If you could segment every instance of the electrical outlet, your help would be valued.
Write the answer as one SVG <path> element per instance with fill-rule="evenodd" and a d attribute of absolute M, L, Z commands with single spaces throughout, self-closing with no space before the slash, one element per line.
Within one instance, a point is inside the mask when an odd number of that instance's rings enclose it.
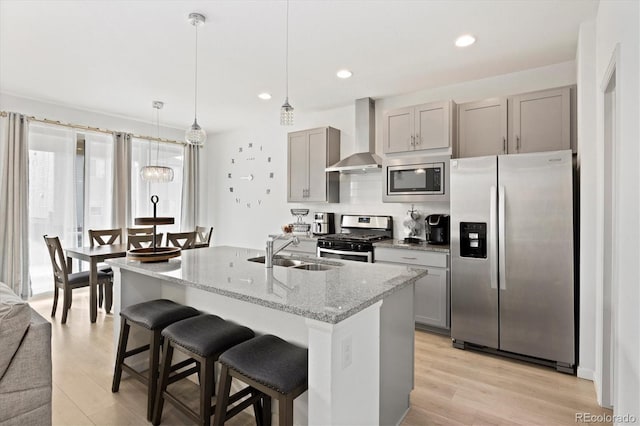
<path fill-rule="evenodd" d="M 343 339 L 341 344 L 342 356 L 342 369 L 345 369 L 351 365 L 352 361 L 352 355 L 353 350 L 352 343 L 352 337 L 350 336 Z"/>

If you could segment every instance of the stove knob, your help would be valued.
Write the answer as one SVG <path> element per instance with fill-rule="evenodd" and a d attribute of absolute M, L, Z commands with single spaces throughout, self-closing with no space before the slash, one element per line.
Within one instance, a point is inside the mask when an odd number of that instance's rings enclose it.
<path fill-rule="evenodd" d="M 362 251 L 363 247 L 363 246 L 362 244 L 358 244 L 357 247 L 358 251 Z"/>
<path fill-rule="evenodd" d="M 356 247 L 356 244 L 352 243 L 350 243 L 350 245 L 349 245 L 351 250 L 354 251 Z"/>

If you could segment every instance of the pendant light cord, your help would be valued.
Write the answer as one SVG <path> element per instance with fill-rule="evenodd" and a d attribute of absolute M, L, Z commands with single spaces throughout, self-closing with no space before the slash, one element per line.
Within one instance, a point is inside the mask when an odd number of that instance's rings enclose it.
<path fill-rule="evenodd" d="M 195 70 L 194 93 L 195 91 L 194 98 L 194 118 L 197 122 L 197 97 L 198 89 L 197 91 L 198 79 L 198 27 L 199 23 L 195 20 L 193 24 L 195 28 Z"/>
<path fill-rule="evenodd" d="M 159 131 L 159 108 L 156 108 L 156 126 L 157 134 L 156 136 L 158 140 L 156 142 L 156 165 L 159 165 L 159 138 L 160 140 Z"/>
<path fill-rule="evenodd" d="M 288 103 L 288 68 L 289 70 L 288 62 L 289 40 L 289 0 L 287 0 L 286 3 L 286 62 L 286 68 L 285 72 L 286 84 L 286 99 Z"/>

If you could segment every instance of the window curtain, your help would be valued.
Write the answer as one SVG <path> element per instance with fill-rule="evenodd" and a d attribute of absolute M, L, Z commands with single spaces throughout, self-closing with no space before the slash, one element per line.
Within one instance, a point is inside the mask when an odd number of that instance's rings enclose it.
<path fill-rule="evenodd" d="M 199 153 L 200 147 L 188 144 L 184 146 L 184 154 L 183 183 L 181 209 L 181 226 L 184 231 L 190 231 L 195 230 L 196 225 L 198 225 L 199 193 Z"/>
<path fill-rule="evenodd" d="M 0 119 L 0 255 L 0 280 L 10 286 L 14 292 L 24 299 L 30 296 L 28 238 L 28 119 L 23 115 L 15 113 L 9 113 Z"/>
<path fill-rule="evenodd" d="M 28 196 L 29 272 L 31 277 L 33 294 L 52 291 L 52 269 L 49 255 L 42 237 L 42 235 L 59 236 L 63 248 L 77 247 L 82 245 L 84 231 L 81 226 L 83 205 L 78 201 L 84 198 L 82 186 L 84 164 L 77 151 L 77 135 L 75 130 L 66 127 L 36 122 L 31 122 L 29 126 L 28 146 L 29 150 Z"/>
<path fill-rule="evenodd" d="M 131 186 L 131 142 L 132 138 L 130 134 L 119 132 L 113 132 L 113 139 L 114 158 L 113 165 L 113 181 L 112 228 L 122 228 L 123 232 L 122 236 L 126 236 L 126 228 L 131 226 L 132 222 L 131 215 L 130 190 Z M 126 238 L 123 238 L 123 243 L 126 243 Z"/>

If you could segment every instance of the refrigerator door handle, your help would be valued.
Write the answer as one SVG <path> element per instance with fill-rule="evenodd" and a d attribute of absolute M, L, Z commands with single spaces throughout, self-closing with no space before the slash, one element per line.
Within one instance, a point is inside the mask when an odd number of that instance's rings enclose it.
<path fill-rule="evenodd" d="M 497 237 L 497 187 L 492 185 L 490 189 L 490 214 L 489 223 L 490 231 L 488 237 L 490 272 L 490 281 L 492 289 L 498 289 L 498 261 L 497 254 L 498 256 Z"/>
<path fill-rule="evenodd" d="M 506 260 L 505 219 L 505 187 L 501 185 L 498 190 L 498 235 L 499 247 L 498 245 L 499 256 L 498 260 L 499 266 L 499 285 L 501 290 L 506 290 Z"/>

